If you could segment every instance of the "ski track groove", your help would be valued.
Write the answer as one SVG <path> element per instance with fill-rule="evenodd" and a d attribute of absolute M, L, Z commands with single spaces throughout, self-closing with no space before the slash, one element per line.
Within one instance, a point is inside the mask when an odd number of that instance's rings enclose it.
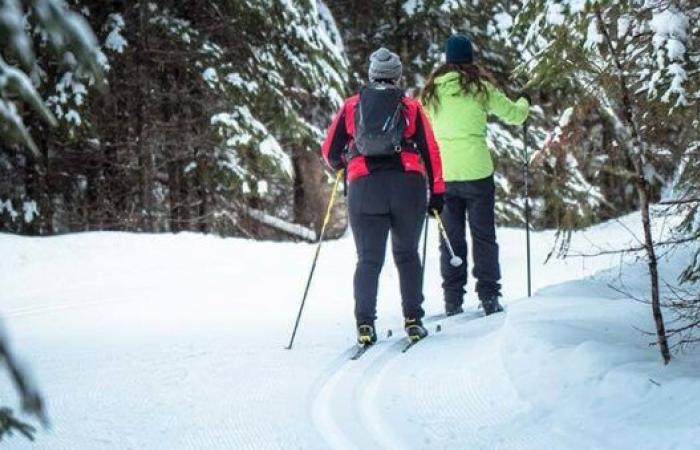
<path fill-rule="evenodd" d="M 403 336 L 388 338 L 381 340 L 361 358 L 355 361 L 349 360 L 356 347 L 346 350 L 331 363 L 312 389 L 312 419 L 316 428 L 330 448 L 353 449 L 388 449 L 393 450 L 410 448 L 383 417 L 377 406 L 377 399 L 380 386 L 393 361 L 406 355 L 400 352 L 407 342 Z M 353 433 L 353 424 L 345 425 L 348 421 L 339 420 L 336 416 L 341 415 L 333 403 L 340 403 L 338 397 L 348 393 L 352 394 L 352 405 L 346 405 L 354 416 L 354 423 L 360 425 L 358 432 Z M 447 319 L 443 313 L 428 317 L 424 322 L 427 326 Z M 364 442 L 356 442 L 359 436 Z"/>
<path fill-rule="evenodd" d="M 111 297 L 97 300 L 90 300 L 72 303 L 67 303 L 59 305 L 38 305 L 12 309 L 9 313 L 3 314 L 8 318 L 15 318 L 39 315 L 67 310 L 107 305 L 111 303 L 134 301 L 133 299 L 126 299 L 123 297 Z"/>
<path fill-rule="evenodd" d="M 342 369 L 349 361 L 355 350 L 355 345 L 335 358 L 322 374 L 314 385 L 311 390 L 312 420 L 316 429 L 327 444 L 334 448 L 352 448 L 352 444 L 346 440 L 341 429 L 332 421 L 332 410 L 331 406 L 332 398 L 332 393 L 335 387 L 338 375 L 342 373 Z"/>
<path fill-rule="evenodd" d="M 446 364 L 436 368 L 429 364 L 419 365 L 413 373 L 392 371 L 405 355 L 400 351 L 406 341 L 402 337 L 382 340 L 358 361 L 349 361 L 353 349 L 347 350 L 331 363 L 312 391 L 312 414 L 314 425 L 330 448 L 354 449 L 466 448 L 500 450 L 546 448 L 552 437 L 541 430 L 533 432 L 525 426 L 532 407 L 519 394 L 511 380 L 503 358 L 503 333 L 507 324 L 507 317 L 487 319 L 492 323 L 480 321 L 481 313 L 468 313 L 447 320 L 443 315 L 432 316 L 425 320 L 426 325 L 438 323 L 443 327 L 442 333 L 430 337 L 408 352 L 417 358 L 454 351 L 430 343 L 437 337 L 463 340 L 465 344 L 458 353 L 445 355 Z M 422 416 L 401 410 L 383 395 L 402 383 L 399 392 L 416 392 L 413 403 L 426 413 Z M 459 378 L 425 386 L 424 379 L 437 379 L 436 372 L 444 375 L 459 374 Z M 440 418 L 432 418 L 429 411 L 440 411 Z M 576 444 L 567 438 L 567 444 Z"/>
<path fill-rule="evenodd" d="M 406 344 L 406 339 L 402 338 L 392 344 L 392 352 L 387 351 L 376 358 L 377 361 L 363 372 L 363 379 L 367 380 L 365 384 L 357 383 L 357 386 L 362 386 L 356 397 L 359 401 L 360 417 L 367 429 L 371 431 L 372 435 L 378 438 L 381 448 L 397 450 L 402 449 L 410 449 L 411 445 L 405 441 L 399 433 L 395 432 L 392 426 L 385 420 L 378 407 L 378 399 L 380 387 L 391 367 L 393 362 L 405 357 L 411 350 L 405 353 L 401 352 Z M 423 322 L 427 326 L 441 322 L 448 318 L 443 314 L 438 314 L 427 317 Z M 416 346 L 422 344 L 417 342 Z M 436 334 L 431 331 L 431 335 Z"/>
<path fill-rule="evenodd" d="M 359 401 L 356 405 L 360 412 L 360 417 L 363 424 L 378 441 L 380 448 L 391 449 L 400 449 L 409 448 L 398 433 L 395 433 L 389 423 L 385 421 L 377 405 L 379 388 L 393 361 L 403 356 L 401 349 L 406 345 L 403 337 L 391 345 L 391 349 L 378 356 L 373 364 L 365 369 L 361 377 L 365 382 L 356 384 L 357 395 L 354 397 Z"/>
<path fill-rule="evenodd" d="M 401 345 L 402 341 L 392 337 L 380 341 L 364 355 L 360 359 L 353 361 L 349 359 L 355 347 L 343 353 L 337 360 L 345 359 L 339 363 L 333 362 L 313 391 L 312 414 L 313 423 L 330 448 L 351 449 L 372 449 L 387 448 L 382 444 L 385 440 L 382 432 L 378 432 L 374 427 L 367 427 L 359 401 L 365 382 L 363 378 L 366 374 L 372 372 L 374 363 L 385 354 Z M 349 400 L 349 404 L 343 404 L 344 400 Z"/>

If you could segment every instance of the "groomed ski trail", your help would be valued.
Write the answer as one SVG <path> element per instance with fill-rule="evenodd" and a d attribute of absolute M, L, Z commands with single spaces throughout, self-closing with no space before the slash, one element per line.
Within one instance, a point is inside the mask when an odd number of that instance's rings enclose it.
<path fill-rule="evenodd" d="M 385 360 L 390 360 L 401 354 L 400 350 L 405 341 L 397 336 L 379 341 L 358 360 L 350 360 L 353 350 L 346 351 L 333 363 L 319 381 L 313 393 L 312 414 L 314 425 L 330 449 L 379 449 L 396 447 L 387 435 L 388 428 L 383 428 L 375 420 L 381 420 L 381 415 L 375 412 L 373 402 L 367 400 L 367 394 L 376 383 L 373 379 L 380 377 Z"/>
<path fill-rule="evenodd" d="M 401 438 L 410 444 L 390 448 L 431 449 L 474 449 L 525 450 L 549 448 L 583 449 L 596 439 L 574 424 L 559 420 L 554 412 L 536 408 L 521 394 L 513 380 L 506 364 L 508 348 L 505 343 L 509 330 L 508 313 L 482 317 L 481 312 L 468 311 L 460 315 L 440 334 L 440 338 L 425 342 L 413 349 L 407 367 L 398 368 L 391 362 L 382 368 L 382 376 L 376 380 L 374 403 L 381 406 L 383 425 L 389 430 L 403 430 Z M 413 392 L 410 398 L 399 396 L 403 392 Z"/>
<path fill-rule="evenodd" d="M 566 448 L 580 448 L 578 439 L 586 434 L 569 423 L 566 430 L 544 427 L 551 417 L 546 411 L 534 411 L 529 402 L 520 395 L 509 374 L 504 359 L 504 338 L 508 324 L 507 313 L 484 317 L 481 311 L 468 311 L 463 314 L 446 319 L 435 316 L 425 321 L 431 330 L 431 336 L 407 353 L 400 353 L 406 341 L 400 335 L 381 341 L 358 361 L 350 361 L 351 350 L 344 351 L 319 380 L 313 392 L 312 413 L 314 425 L 330 449 L 424 449 L 436 448 L 459 449 L 522 449 L 545 448 L 555 442 Z M 436 334 L 433 325 L 439 322 L 444 331 Z M 414 396 L 407 398 L 402 392 L 413 392 Z"/>
<path fill-rule="evenodd" d="M 358 360 L 350 360 L 353 349 L 346 350 L 332 363 L 321 377 L 313 390 L 312 415 L 314 425 L 329 447 L 335 449 L 413 449 L 413 444 L 404 440 L 400 433 L 396 432 L 384 418 L 377 401 L 379 390 L 394 362 L 398 363 L 405 358 L 409 358 L 414 349 L 402 353 L 407 341 L 400 331 L 399 335 L 382 339 Z M 426 318 L 425 325 L 430 329 L 431 335 L 414 347 L 424 345 L 435 338 L 436 333 L 433 325 L 438 324 L 442 327 L 446 323 L 454 322 L 454 318 L 445 318 L 444 313 Z M 469 319 L 481 316 L 477 314 Z"/>

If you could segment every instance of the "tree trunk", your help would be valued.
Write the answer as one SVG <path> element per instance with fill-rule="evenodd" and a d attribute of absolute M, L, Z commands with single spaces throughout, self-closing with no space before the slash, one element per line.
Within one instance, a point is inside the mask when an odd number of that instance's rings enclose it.
<path fill-rule="evenodd" d="M 113 143 L 108 143 L 103 147 L 100 145 L 97 149 L 103 157 L 102 171 L 105 179 L 101 186 L 99 198 L 104 210 L 102 216 L 105 230 L 116 231 L 124 228 L 125 224 L 120 220 L 121 216 L 127 208 L 125 198 L 122 192 L 123 186 L 120 182 L 118 170 L 118 159 L 117 148 Z"/>
<path fill-rule="evenodd" d="M 100 230 L 98 209 L 99 211 L 99 198 L 98 194 L 100 190 L 98 178 L 99 178 L 99 170 L 97 166 L 93 164 L 86 171 L 86 184 L 85 193 L 86 199 L 85 221 L 83 224 L 83 231 Z"/>
<path fill-rule="evenodd" d="M 188 178 L 184 171 L 184 167 L 182 167 L 182 163 L 180 163 L 180 190 L 179 194 L 180 204 L 179 208 L 180 230 L 183 231 L 188 231 L 192 229 L 191 220 L 190 208 L 189 187 Z"/>
<path fill-rule="evenodd" d="M 206 153 L 202 150 L 194 150 L 194 159 L 197 165 L 196 170 L 197 189 L 198 205 L 197 209 L 198 221 L 198 230 L 203 233 L 207 233 L 210 231 L 209 214 L 209 201 L 206 172 L 207 171 L 206 162 Z"/>
<path fill-rule="evenodd" d="M 35 216 L 31 222 L 27 222 L 25 219 L 25 204 L 27 200 L 36 201 L 38 193 L 37 190 L 37 183 L 36 179 L 38 175 L 35 168 L 35 164 L 31 158 L 26 158 L 24 171 L 25 197 L 20 205 L 21 207 L 19 220 L 21 220 L 22 225 L 21 229 L 29 236 L 38 236 L 40 233 L 38 220 Z"/>
<path fill-rule="evenodd" d="M 627 81 L 626 72 L 614 46 L 600 9 L 596 8 L 597 21 L 605 39 L 608 49 L 614 60 L 617 71 L 618 82 L 622 99 L 624 119 L 627 123 L 628 134 L 632 141 L 632 145 L 621 142 L 627 149 L 627 156 L 631 158 L 635 169 L 636 181 L 636 188 L 640 204 L 644 237 L 644 245 L 647 256 L 650 277 L 652 304 L 652 312 L 656 327 L 657 341 L 664 364 L 669 364 L 671 357 L 661 307 L 658 270 L 658 261 L 655 251 L 651 226 L 650 203 L 650 186 L 644 175 L 644 158 L 646 147 L 638 125 L 635 119 L 635 111 L 631 93 Z"/>
<path fill-rule="evenodd" d="M 147 18 L 147 2 L 141 2 L 139 12 L 139 35 L 136 53 L 138 92 L 136 116 L 137 128 L 138 126 L 136 145 L 141 172 L 140 186 L 141 202 L 141 225 L 142 231 L 150 232 L 154 231 L 152 212 L 154 203 L 153 198 L 153 158 L 150 147 L 145 141 L 145 116 L 146 100 L 149 94 L 145 88 L 144 69 L 143 65 L 145 61 Z"/>
<path fill-rule="evenodd" d="M 169 223 L 171 232 L 177 232 L 182 231 L 181 225 L 182 225 L 181 219 L 182 201 L 180 197 L 181 191 L 181 169 L 178 161 L 172 161 L 168 163 L 168 187 L 169 209 Z"/>
<path fill-rule="evenodd" d="M 660 301 L 658 266 L 658 260 L 655 251 L 651 227 L 651 220 L 649 207 L 650 203 L 649 196 L 649 186 L 647 181 L 641 173 L 637 173 L 638 177 L 636 186 L 640 202 L 640 209 L 644 233 L 644 245 L 648 260 L 648 264 L 651 281 L 651 296 L 652 300 L 651 305 L 656 328 L 657 340 L 664 364 L 668 364 L 671 358 Z"/>
<path fill-rule="evenodd" d="M 54 234 L 53 220 L 54 216 L 51 187 L 51 168 L 49 154 L 48 132 L 46 130 L 42 135 L 39 141 L 42 158 L 41 166 L 36 166 L 41 168 L 38 174 L 39 196 L 37 203 L 40 216 L 37 218 L 40 222 L 40 233 L 43 235 L 50 235 Z"/>
<path fill-rule="evenodd" d="M 319 233 L 322 225 L 325 206 L 325 198 L 328 191 L 324 179 L 323 168 L 317 156 L 308 150 L 295 148 L 293 152 L 294 180 L 293 184 L 294 194 L 294 222 L 310 228 Z"/>

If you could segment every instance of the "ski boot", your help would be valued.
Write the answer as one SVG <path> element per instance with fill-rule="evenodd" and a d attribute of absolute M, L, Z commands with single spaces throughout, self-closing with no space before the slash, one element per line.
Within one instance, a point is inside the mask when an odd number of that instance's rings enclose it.
<path fill-rule="evenodd" d="M 374 345 L 377 341 L 377 336 L 375 328 L 373 323 L 362 323 L 357 326 L 358 337 L 357 341 L 359 345 L 364 346 Z"/>
<path fill-rule="evenodd" d="M 503 312 L 503 308 L 500 304 L 497 295 L 493 295 L 491 296 L 487 296 L 480 298 L 481 304 L 483 308 L 484 312 L 486 316 L 496 313 Z"/>
<path fill-rule="evenodd" d="M 408 339 L 412 342 L 416 342 L 428 336 L 428 331 L 423 325 L 421 319 L 412 319 L 406 318 L 405 321 L 404 326 Z"/>
<path fill-rule="evenodd" d="M 449 317 L 460 314 L 464 312 L 462 305 L 457 305 L 449 303 L 445 303 L 445 312 L 447 317 Z"/>

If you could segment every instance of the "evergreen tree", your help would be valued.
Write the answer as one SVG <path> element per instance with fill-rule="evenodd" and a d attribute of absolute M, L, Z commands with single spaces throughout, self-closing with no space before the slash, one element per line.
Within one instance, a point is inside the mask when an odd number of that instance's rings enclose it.
<path fill-rule="evenodd" d="M 520 95 L 526 76 L 514 76 L 513 71 L 517 66 L 525 63 L 530 56 L 522 48 L 525 36 L 521 29 L 512 28 L 523 2 L 498 0 L 439 0 L 405 1 L 398 0 L 389 2 L 328 1 L 335 14 L 349 55 L 352 75 L 351 87 L 356 90 L 366 77 L 367 60 L 373 50 L 384 44 L 399 53 L 404 63 L 404 78 L 408 92 L 416 96 L 430 72 L 441 62 L 444 41 L 451 33 L 463 33 L 468 35 L 474 44 L 477 63 L 493 74 L 499 86 L 512 96 Z M 535 222 L 541 226 L 551 226 L 567 220 L 579 226 L 589 223 L 596 218 L 593 212 L 604 199 L 583 173 L 577 159 L 545 159 L 544 170 L 536 170 L 531 174 L 534 178 L 532 195 L 535 207 Z M 520 224 L 524 222 L 524 201 L 522 191 L 524 182 L 523 165 L 527 156 L 523 154 L 524 146 L 522 129 L 493 122 L 488 127 L 487 142 L 496 160 L 497 218 L 501 224 Z M 528 128 L 528 145 L 530 150 L 543 148 L 548 130 L 557 126 L 557 121 L 547 120 L 541 109 L 534 109 Z M 540 95 L 534 89 L 531 93 L 538 103 L 551 103 L 556 96 Z M 549 105 L 555 115 L 563 111 Z"/>
<path fill-rule="evenodd" d="M 92 83 L 100 86 L 102 82 L 102 72 L 94 34 L 85 20 L 77 13 L 66 8 L 63 2 L 56 0 L 34 0 L 30 1 L 4 0 L 0 5 L 0 37 L 5 44 L 0 52 L 0 143 L 0 207 L 0 229 L 23 230 L 29 233 L 37 232 L 40 199 L 36 187 L 42 183 L 44 171 L 43 160 L 47 149 L 37 143 L 37 137 L 42 138 L 46 125 L 55 126 L 57 121 L 40 93 L 44 76 L 44 68 L 50 64 L 68 67 Z M 19 146 L 26 146 L 32 153 L 18 151 Z M 41 53 L 38 47 L 47 48 L 47 53 Z M 36 44 L 33 36 L 41 36 Z M 29 119 L 32 127 L 26 125 Z M 40 130 L 32 132 L 30 128 Z"/>
<path fill-rule="evenodd" d="M 151 231 L 197 230 L 258 237 L 288 236 L 289 227 L 270 227 L 276 223 L 299 222 L 314 229 L 328 184 L 317 156 L 322 124 L 328 112 L 340 104 L 345 76 L 345 62 L 337 38 L 333 36 L 332 18 L 313 2 L 259 1 L 178 2 L 110 3 L 74 0 L 74 4 L 97 31 L 108 90 L 99 96 L 79 71 L 71 67 L 41 66 L 42 84 L 39 91 L 48 99 L 50 110 L 61 124 L 56 132 L 36 125 L 35 139 L 41 139 L 42 170 L 35 170 L 25 161 L 7 153 L 1 168 L 9 183 L 0 185 L 1 229 L 38 234 L 86 229 L 117 229 Z M 38 199 L 28 210 L 39 217 L 27 225 L 13 206 L 30 193 Z M 39 51 L 50 52 L 49 46 L 40 45 Z M 300 237 L 311 238 L 305 231 Z"/>
<path fill-rule="evenodd" d="M 51 125 L 56 125 L 56 119 L 37 90 L 35 84 L 41 81 L 41 64 L 49 63 L 47 59 L 38 59 L 28 27 L 39 32 L 43 38 L 43 45 L 50 47 L 56 59 L 78 71 L 93 82 L 100 82 L 102 77 L 94 35 L 86 21 L 76 13 L 66 8 L 62 2 L 55 0 L 37 0 L 21 2 L 16 0 L 5 0 L 0 3 L 0 38 L 4 45 L 0 52 L 0 148 L 0 167 L 6 171 L 12 158 L 23 161 L 24 166 L 36 164 L 42 157 L 42 153 L 25 121 L 23 105 L 29 106 L 39 118 Z M 20 367 L 10 349 L 4 330 L 0 329 L 0 359 L 11 374 L 11 379 L 21 396 L 23 411 L 35 416 L 45 424 L 46 417 L 42 399 L 37 390 L 28 380 L 26 373 Z M 11 198 L 4 199 L 0 195 L 0 216 L 9 216 L 13 222 L 18 217 L 26 223 L 32 223 L 37 211 L 36 202 L 29 191 L 19 198 L 22 212 L 18 212 Z M 35 428 L 16 417 L 10 408 L 2 407 L 0 411 L 0 440 L 17 432 L 33 441 Z M 32 154 L 18 151 L 18 146 L 26 146 Z M 11 184 L 2 188 L 10 190 L 14 189 Z"/>
<path fill-rule="evenodd" d="M 96 92 L 97 78 L 74 55 L 44 39 L 34 38 L 31 72 L 37 100 L 46 99 L 44 112 L 20 111 L 26 134 L 36 143 L 34 156 L 5 147 L 0 150 L 0 229 L 37 235 L 88 229 L 160 231 L 193 230 L 254 237 L 310 239 L 318 226 L 327 197 L 328 175 L 319 163 L 317 147 L 328 122 L 344 95 L 345 84 L 355 91 L 365 78 L 369 53 L 383 44 L 402 54 L 407 91 L 416 96 L 429 73 L 440 63 L 443 41 L 453 32 L 467 33 L 474 42 L 478 63 L 490 71 L 507 94 L 516 97 L 529 77 L 528 91 L 537 104 L 529 122 L 529 149 L 538 150 L 531 176 L 531 195 L 536 225 L 569 231 L 640 206 L 628 176 L 635 168 L 625 152 L 609 152 L 617 142 L 615 126 L 594 88 L 575 67 L 596 68 L 596 54 L 586 66 L 594 36 L 586 20 L 576 19 L 570 31 L 560 20 L 585 2 L 527 2 L 495 0 L 297 1 L 143 2 L 73 0 L 69 3 L 97 31 L 99 51 L 92 49 L 98 70 L 106 73 L 104 94 Z M 654 46 L 667 47 L 661 33 L 656 44 L 647 38 L 645 56 L 629 64 L 653 97 L 634 99 L 649 105 L 642 132 L 659 148 L 669 150 L 650 182 L 653 197 L 658 197 L 662 180 L 670 176 L 680 155 L 679 138 L 690 139 L 687 126 L 679 126 L 694 98 L 689 94 L 679 101 L 673 86 L 691 84 L 694 74 L 676 60 L 657 70 L 659 55 Z M 523 222 L 523 130 L 492 122 L 488 129 L 488 143 L 497 161 L 498 219 L 503 225 Z M 32 12 L 27 18 L 28 36 L 41 36 L 42 27 Z M 655 107 L 666 98 L 673 104 L 671 120 L 654 120 L 669 110 Z M 10 46 L 3 54 L 6 61 L 21 63 Z M 612 38 L 618 41 L 617 29 L 631 23 L 613 20 Z M 41 116 L 56 119 L 60 126 L 53 130 Z M 620 18 L 632 7 L 616 5 Z M 2 3 L 5 10 L 20 4 L 16 1 Z M 603 61 L 612 61 L 600 44 Z M 611 76 L 595 80 L 610 84 Z M 21 39 L 11 47 L 22 49 Z"/>
<path fill-rule="evenodd" d="M 49 124 L 55 124 L 55 118 L 46 107 L 31 78 L 39 76 L 35 51 L 32 44 L 32 37 L 27 31 L 26 26 L 27 22 L 45 37 L 45 45 L 50 46 L 54 53 L 63 59 L 63 63 L 99 80 L 101 76 L 94 34 L 84 19 L 78 14 L 66 8 L 62 2 L 57 0 L 4 0 L 0 5 L 0 38 L 4 44 L 0 54 L 0 139 L 6 143 L 18 143 L 26 145 L 33 153 L 35 157 L 39 157 L 39 149 L 30 135 L 17 104 L 26 103 Z"/>
<path fill-rule="evenodd" d="M 688 118 L 698 110 L 691 107 L 685 85 L 690 74 L 697 76 L 697 61 L 688 54 L 690 18 L 697 18 L 697 8 L 692 2 L 634 1 L 564 2 L 539 0 L 528 3 L 519 19 L 527 28 L 526 45 L 533 57 L 527 68 L 537 84 L 551 84 L 573 90 L 591 101 L 571 105 L 575 110 L 595 106 L 597 113 L 605 120 L 613 142 L 607 150 L 628 163 L 621 166 L 608 166 L 608 170 L 614 171 L 634 187 L 642 217 L 644 240 L 643 248 L 649 265 L 652 310 L 657 328 L 658 343 L 665 363 L 671 358 L 662 314 L 656 253 L 651 230 L 650 204 L 658 195 L 658 187 L 669 178 L 685 149 L 677 147 L 675 136 L 693 121 Z"/>

